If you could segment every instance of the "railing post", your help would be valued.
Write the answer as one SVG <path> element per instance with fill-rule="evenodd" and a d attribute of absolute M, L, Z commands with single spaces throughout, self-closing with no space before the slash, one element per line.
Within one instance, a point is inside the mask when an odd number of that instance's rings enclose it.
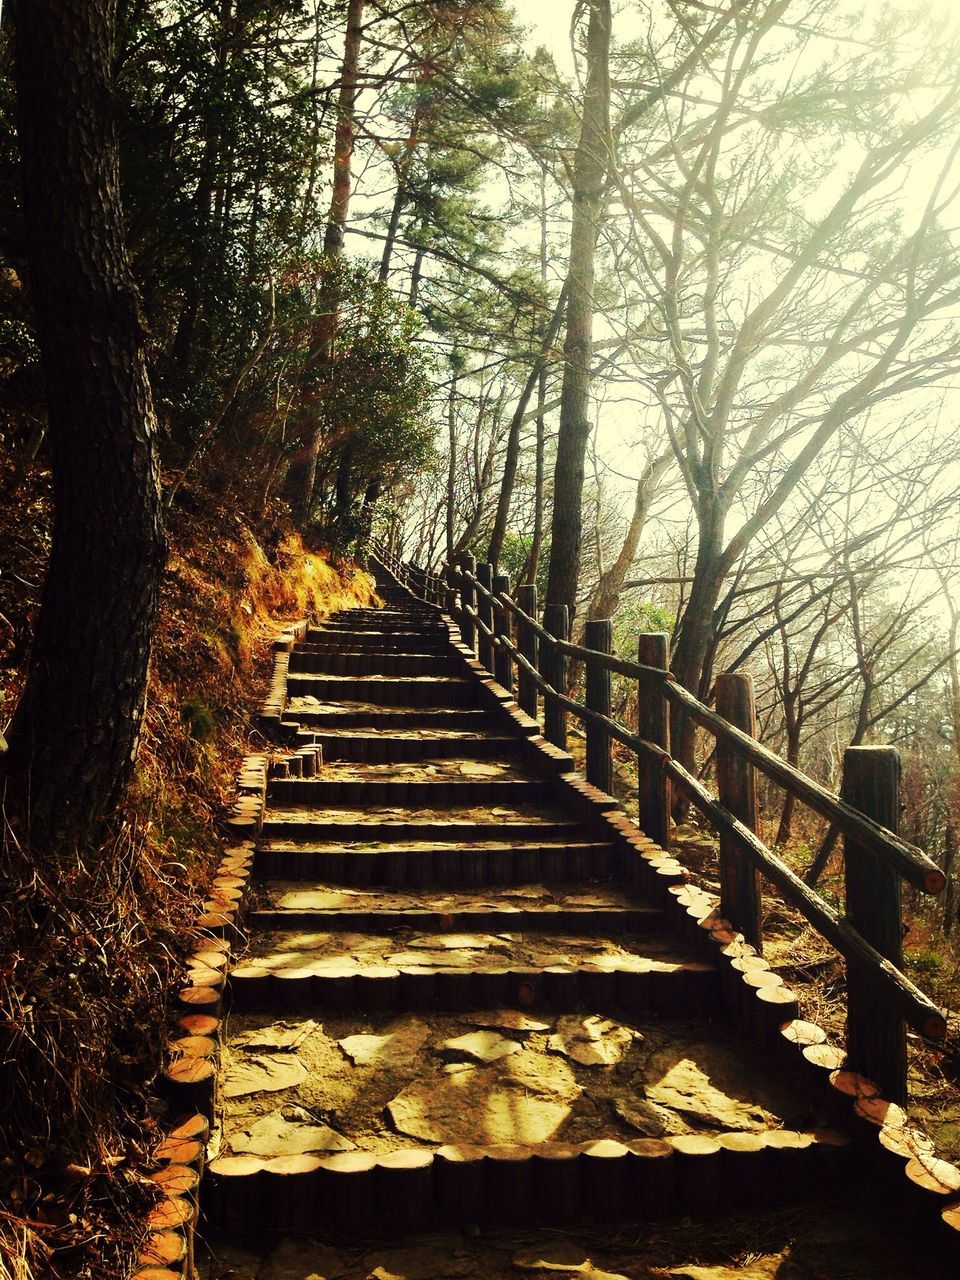
<path fill-rule="evenodd" d="M 761 897 L 759 875 L 743 854 L 739 846 L 721 833 L 720 838 L 720 865 L 721 911 L 759 952 L 762 945 Z M 719 802 L 756 835 L 759 830 L 759 822 L 755 767 L 719 736 L 716 745 Z M 752 737 L 756 738 L 756 720 L 752 677 L 748 674 L 724 673 L 716 680 L 716 710 L 725 720 Z"/>
<path fill-rule="evenodd" d="M 611 739 L 606 729 L 586 719 L 586 777 L 588 782 L 607 793 L 612 792 L 613 778 Z M 609 719 L 612 711 L 612 677 L 609 669 L 594 661 L 587 660 L 585 676 L 585 704 L 588 710 L 595 711 Z M 613 628 L 611 619 L 586 621 L 584 633 L 584 643 L 586 648 L 605 654 L 613 653 Z"/>
<path fill-rule="evenodd" d="M 508 648 L 502 644 L 498 644 L 494 651 L 495 680 L 509 693 L 513 694 L 513 656 Z M 498 600 L 494 606 L 494 630 L 498 638 L 510 639 L 510 614 L 506 607 Z M 510 595 L 510 575 L 502 574 L 493 577 L 493 590 L 496 595 Z"/>
<path fill-rule="evenodd" d="M 533 719 L 537 720 L 538 704 L 538 690 L 532 678 L 522 668 L 518 668 L 518 701 L 522 710 Z M 538 657 L 538 637 L 530 625 L 522 620 L 518 619 L 517 630 L 517 639 L 520 652 L 533 667 L 537 669 Z M 533 584 L 524 584 L 517 589 L 517 602 L 521 610 L 530 617 L 536 618 L 538 613 L 537 586 Z"/>
<path fill-rule="evenodd" d="M 849 1065 L 875 1082 L 887 1100 L 902 1104 L 907 1098 L 906 1026 L 901 1016 L 875 989 L 864 974 L 847 965 L 847 1048 Z M 876 950 L 898 968 L 903 968 L 901 881 L 897 869 L 862 846 L 854 837 L 844 836 L 846 914 L 849 921 Z M 895 748 L 858 746 L 845 750 L 841 796 L 847 803 L 896 833 L 899 827 L 900 756 Z"/>
<path fill-rule="evenodd" d="M 466 610 L 476 608 L 476 592 L 472 581 L 468 581 L 467 575 L 475 575 L 477 566 L 474 556 L 465 552 L 460 558 L 460 566 L 462 574 L 460 595 L 462 608 L 462 615 L 460 625 L 461 635 L 464 645 L 476 653 L 476 630 L 473 619 Z"/>
<path fill-rule="evenodd" d="M 477 650 L 479 660 L 485 669 L 492 674 L 493 670 L 493 651 L 491 641 L 478 626 L 477 631 Z M 482 593 L 477 592 L 477 612 L 479 621 L 489 628 L 493 627 L 493 612 L 491 603 Z M 491 563 L 483 562 L 477 565 L 476 577 L 480 585 L 488 591 L 492 590 L 493 569 Z"/>
<path fill-rule="evenodd" d="M 542 640 L 539 651 L 539 670 L 541 675 L 557 693 L 566 694 L 567 659 L 554 645 Z M 555 699 L 544 696 L 544 720 L 545 736 L 548 741 L 562 750 L 567 749 L 567 711 Z M 564 640 L 568 639 L 569 621 L 567 605 L 547 604 L 544 609 L 543 624 L 545 630 L 557 639 Z"/>
<path fill-rule="evenodd" d="M 664 848 L 668 848 L 670 837 L 670 780 L 657 760 L 641 752 L 638 762 L 639 824 L 646 835 Z M 659 678 L 643 678 L 638 682 L 638 736 L 670 753 L 669 719 L 667 702 Z M 669 639 L 666 633 L 642 633 L 638 639 L 638 660 L 640 664 L 666 671 L 668 667 Z"/>

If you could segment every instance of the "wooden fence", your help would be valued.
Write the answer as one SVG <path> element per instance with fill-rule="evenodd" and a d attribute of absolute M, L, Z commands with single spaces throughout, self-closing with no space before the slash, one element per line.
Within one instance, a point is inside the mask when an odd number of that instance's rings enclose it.
<path fill-rule="evenodd" d="M 511 596 L 509 578 L 465 554 L 441 576 L 405 563 L 379 547 L 374 553 L 389 570 L 421 598 L 443 609 L 457 622 L 464 643 L 529 716 L 542 721 L 547 740 L 565 750 L 570 714 L 586 728 L 586 780 L 610 792 L 614 740 L 638 756 L 639 826 L 666 849 L 670 842 L 671 790 L 676 786 L 719 834 L 719 874 L 722 915 L 758 949 L 762 946 L 761 878 L 765 878 L 845 958 L 847 970 L 847 1050 L 849 1065 L 877 1083 L 888 1100 L 905 1101 L 907 1075 L 906 1024 L 928 1039 L 943 1040 L 947 1025 L 942 1011 L 903 974 L 902 880 L 925 894 L 939 894 L 946 884 L 942 871 L 923 852 L 898 836 L 900 763 L 895 748 L 853 746 L 845 751 L 841 793 L 838 797 L 756 741 L 752 683 L 749 675 L 725 673 L 716 680 L 716 710 L 707 707 L 675 681 L 668 670 L 668 637 L 662 633 L 639 635 L 637 662 L 613 655 L 611 621 L 587 622 L 583 646 L 571 643 L 566 606 L 547 605 L 539 622 L 536 585 L 526 584 Z M 846 915 L 841 916 L 760 839 L 756 783 L 758 771 L 830 822 L 843 836 Z M 714 795 L 670 753 L 670 708 L 688 716 L 715 741 L 718 795 Z M 611 680 L 614 673 L 638 682 L 638 723 L 634 731 L 613 720 L 611 710 Z M 584 664 L 584 702 L 569 697 L 567 671 L 571 660 Z"/>

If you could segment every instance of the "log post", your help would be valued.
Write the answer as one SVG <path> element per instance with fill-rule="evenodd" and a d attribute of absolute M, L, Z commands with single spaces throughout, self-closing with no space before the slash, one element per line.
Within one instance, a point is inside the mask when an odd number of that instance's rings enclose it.
<path fill-rule="evenodd" d="M 533 719 L 537 720 L 538 704 L 538 690 L 532 679 L 523 669 L 518 668 L 518 699 L 521 709 Z M 518 618 L 517 629 L 517 639 L 520 652 L 533 667 L 537 669 L 538 657 L 538 638 L 532 627 L 522 620 Z M 537 588 L 536 584 L 524 584 L 519 587 L 517 593 L 517 602 L 521 610 L 530 617 L 536 618 L 538 611 Z"/>
<path fill-rule="evenodd" d="M 588 719 L 586 723 L 586 777 L 588 782 L 605 792 L 611 793 L 613 778 L 611 740 L 606 730 Z M 610 719 L 612 708 L 612 678 L 610 670 L 598 662 L 587 660 L 585 676 L 585 706 Z M 612 620 L 607 619 L 589 621 L 585 623 L 584 642 L 586 648 L 605 654 L 612 654 L 613 642 Z"/>
<path fill-rule="evenodd" d="M 473 619 L 466 610 L 476 608 L 476 593 L 473 582 L 468 579 L 476 575 L 476 562 L 474 556 L 468 553 L 463 553 L 460 558 L 460 566 L 462 574 L 460 594 L 462 609 L 460 624 L 461 635 L 464 645 L 476 653 L 476 630 Z"/>
<path fill-rule="evenodd" d="M 566 657 L 552 644 L 543 641 L 540 646 L 540 673 L 549 685 L 559 693 L 566 694 Z M 565 751 L 567 746 L 567 712 L 555 699 L 545 696 L 544 703 L 544 716 L 545 736 L 550 743 Z M 557 639 L 566 640 L 568 636 L 569 621 L 567 605 L 547 604 L 544 610 L 543 624 L 546 631 Z"/>
<path fill-rule="evenodd" d="M 494 654 L 495 677 L 498 683 L 508 692 L 513 693 L 513 656 L 505 644 L 497 644 Z M 506 607 L 498 600 L 494 606 L 494 629 L 498 639 L 510 640 L 510 614 Z M 497 574 L 493 580 L 494 594 L 510 596 L 510 576 L 505 574 Z"/>
<path fill-rule="evenodd" d="M 670 796 L 670 783 L 666 773 L 655 759 L 641 752 L 638 762 L 639 824 L 646 835 L 665 848 L 669 846 Z M 669 717 L 668 708 L 661 681 L 653 677 L 642 677 L 638 684 L 638 736 L 668 752 L 670 748 Z M 665 632 L 641 634 L 638 639 L 638 660 L 641 664 L 667 671 L 670 640 Z"/>
<path fill-rule="evenodd" d="M 459 593 L 459 579 L 456 566 L 451 560 L 444 564 L 441 573 L 441 578 L 443 589 L 444 612 L 454 620 L 459 628 L 460 620 Z"/>
<path fill-rule="evenodd" d="M 847 1044 L 849 1068 L 874 1080 L 887 1100 L 903 1104 L 907 1097 L 906 1027 L 901 1014 L 879 995 L 864 975 L 847 965 Z M 894 965 L 902 969 L 902 918 L 900 874 L 894 867 L 868 850 L 852 836 L 844 836 L 846 916 L 862 937 Z M 899 827 L 900 758 L 895 748 L 858 746 L 845 749 L 841 797 L 849 804 L 897 834 Z"/>
<path fill-rule="evenodd" d="M 493 673 L 493 648 L 490 640 L 478 626 L 477 631 L 477 649 L 479 661 L 488 672 Z M 477 612 L 479 621 L 492 630 L 493 614 L 492 603 L 478 590 L 477 595 Z M 493 572 L 492 565 L 487 562 L 477 564 L 476 578 L 479 584 L 488 591 L 492 590 Z"/>
<path fill-rule="evenodd" d="M 762 947 L 761 892 L 758 873 L 744 855 L 739 846 L 721 833 L 720 850 L 721 914 L 732 923 L 759 952 Z M 752 832 L 760 834 L 756 782 L 756 768 L 719 736 L 716 743 L 718 794 L 721 803 Z M 752 677 L 746 674 L 724 673 L 716 680 L 716 710 L 725 720 L 752 737 L 756 737 L 756 719 Z"/>

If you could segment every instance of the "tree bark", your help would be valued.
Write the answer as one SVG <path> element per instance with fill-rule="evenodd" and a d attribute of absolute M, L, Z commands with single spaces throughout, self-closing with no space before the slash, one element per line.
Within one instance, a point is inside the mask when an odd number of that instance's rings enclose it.
<path fill-rule="evenodd" d="M 684 687 L 702 699 L 707 694 L 711 673 L 707 659 L 711 649 L 714 632 L 714 615 L 725 575 L 723 552 L 723 535 L 725 511 L 718 498 L 714 501 L 701 501 L 698 549 L 691 592 L 684 610 L 671 666 L 672 673 Z M 681 706 L 671 708 L 671 748 L 674 755 L 687 769 L 693 769 L 695 725 Z M 675 814 L 683 812 L 682 799 L 675 798 Z"/>
<path fill-rule="evenodd" d="M 219 126 L 207 121 L 198 182 L 193 202 L 196 213 L 196 221 L 190 253 L 190 267 L 187 273 L 177 326 L 169 357 L 170 374 L 176 379 L 182 379 L 189 364 L 197 322 L 200 316 L 202 288 L 211 253 L 213 202 L 218 163 L 222 141 Z M 219 32 L 216 46 L 212 87 L 215 94 L 224 95 L 226 86 L 226 76 L 229 53 L 229 31 L 232 14 L 232 0 L 221 0 L 218 17 Z"/>
<path fill-rule="evenodd" d="M 536 584 L 543 542 L 544 507 L 545 410 L 547 385 L 546 368 L 541 368 L 538 378 L 535 447 L 534 512 L 534 526 L 531 544 L 522 574 L 522 582 Z M 547 279 L 548 255 L 548 218 L 546 180 L 546 167 L 542 165 L 540 176 L 540 280 L 545 286 Z"/>
<path fill-rule="evenodd" d="M 355 136 L 355 107 L 359 81 L 359 56 L 362 37 L 362 19 L 365 0 L 349 0 L 338 104 L 331 203 L 324 238 L 324 254 L 328 260 L 336 260 L 342 253 L 351 189 L 351 167 Z M 303 470 L 303 487 L 300 505 L 300 523 L 305 526 L 311 518 L 315 500 L 318 461 L 325 425 L 320 413 L 307 450 Z M 328 298 L 326 303 L 321 302 L 321 314 L 318 319 L 318 363 L 327 367 L 332 361 L 339 319 L 339 306 Z M 350 478 L 348 465 L 344 484 Z M 346 450 L 348 464 L 353 455 Z"/>
<path fill-rule="evenodd" d="M 147 370 L 139 298 L 124 242 L 112 92 L 115 5 L 109 0 L 36 0 L 19 6 L 15 28 L 15 72 L 24 210 L 32 291 L 47 394 L 55 512 L 52 549 L 24 690 L 15 712 L 5 764 L 7 815 L 34 848 L 65 852 L 100 835 L 129 778 L 138 745 L 145 701 L 149 656 L 165 555 L 156 454 L 157 428 Z"/>
<path fill-rule="evenodd" d="M 534 526 L 530 549 L 524 566 L 522 578 L 524 583 L 536 583 L 538 575 L 543 542 L 544 504 L 545 407 L 546 397 L 546 370 L 541 370 L 538 385 L 535 456 L 534 503 Z"/>
<path fill-rule="evenodd" d="M 638 481 L 634 509 L 626 534 L 616 559 L 612 565 L 601 574 L 588 609 L 588 621 L 612 618 L 616 612 L 626 577 L 636 555 L 641 535 L 660 480 L 668 466 L 673 455 L 664 455 L 648 463 Z"/>
<path fill-rule="evenodd" d="M 574 186 L 566 331 L 554 493 L 547 603 L 567 606 L 571 620 L 575 612 L 580 560 L 582 521 L 581 513 L 585 454 L 590 432 L 589 410 L 596 247 L 603 207 L 604 181 L 611 160 L 609 58 L 611 17 L 610 0 L 589 0 L 590 12 L 587 39 L 587 75 L 581 131 L 574 164 Z"/>
<path fill-rule="evenodd" d="M 458 377 L 454 376 L 451 381 L 448 403 L 448 442 L 449 448 L 445 521 L 445 543 L 447 560 L 452 563 L 454 552 L 454 513 L 456 482 L 456 402 L 458 383 Z"/>
<path fill-rule="evenodd" d="M 562 320 L 569 288 L 565 282 L 542 338 L 540 347 L 517 403 L 509 426 L 503 473 L 493 528 L 487 554 L 487 561 L 496 566 L 500 559 L 506 534 L 520 451 L 520 433 L 530 398 L 545 372 Z"/>

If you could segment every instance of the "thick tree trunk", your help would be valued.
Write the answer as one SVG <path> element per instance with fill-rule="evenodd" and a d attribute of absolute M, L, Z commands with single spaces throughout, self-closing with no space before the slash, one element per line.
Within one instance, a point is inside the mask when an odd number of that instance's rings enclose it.
<path fill-rule="evenodd" d="M 571 619 L 575 611 L 581 547 L 584 460 L 590 432 L 589 408 L 596 247 L 603 205 L 604 180 L 611 160 L 609 58 L 611 15 L 609 0 L 588 0 L 590 12 L 587 40 L 587 71 L 581 132 L 574 165 L 574 185 L 566 332 L 555 479 L 547 601 L 551 605 L 567 605 Z"/>
<path fill-rule="evenodd" d="M 70 849 L 98 835 L 128 780 L 139 740 L 160 577 L 165 556 L 156 455 L 157 429 L 147 371 L 138 296 L 124 243 L 111 80 L 114 50 L 114 7 L 110 0 L 34 0 L 18 7 L 15 36 L 18 125 L 32 290 L 47 393 L 55 507 L 53 544 L 24 691 L 15 712 L 5 761 L 7 813 L 35 848 Z"/>

